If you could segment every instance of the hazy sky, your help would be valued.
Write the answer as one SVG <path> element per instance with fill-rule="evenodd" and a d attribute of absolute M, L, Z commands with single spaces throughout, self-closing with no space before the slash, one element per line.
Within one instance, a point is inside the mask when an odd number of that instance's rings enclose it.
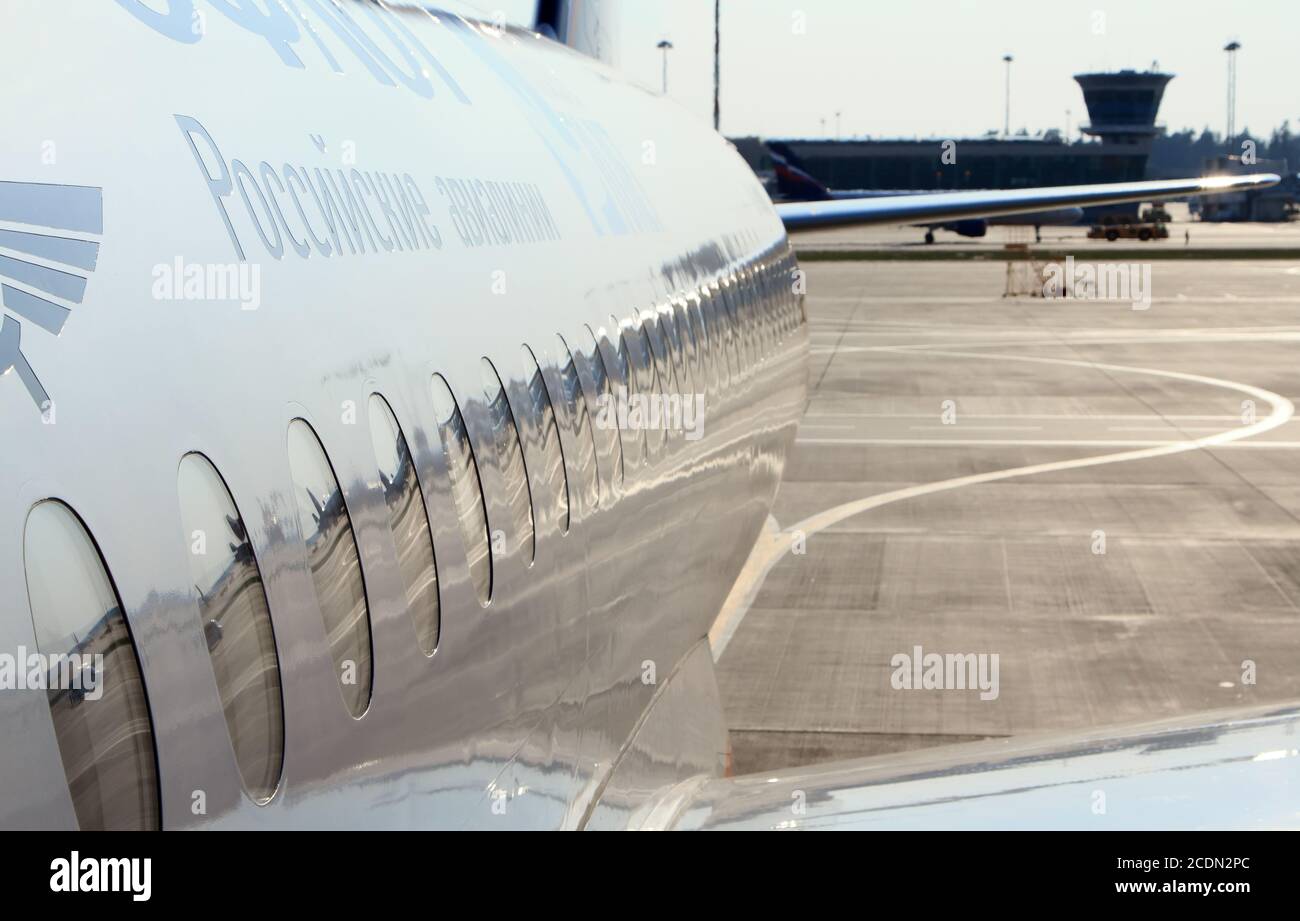
<path fill-rule="evenodd" d="M 723 70 L 723 129 L 726 134 L 806 135 L 835 134 L 835 111 L 842 111 L 842 135 L 954 137 L 981 134 L 1003 124 L 1005 53 L 1012 53 L 1012 130 L 1064 129 L 1069 108 L 1073 127 L 1083 120 L 1084 106 L 1072 74 L 1084 71 L 1158 66 L 1177 75 L 1165 95 L 1159 119 L 1172 130 L 1209 127 L 1222 134 L 1226 116 L 1226 41 L 1234 38 L 1243 44 L 1238 56 L 1238 125 L 1263 135 L 1286 119 L 1300 131 L 1300 0 L 901 0 L 722 0 Z M 654 46 L 665 36 L 675 44 L 669 63 L 669 94 L 703 118 L 712 118 L 712 0 L 582 0 L 602 3 L 618 17 L 618 65 L 637 81 L 658 88 L 661 80 L 661 53 Z M 481 9 L 502 10 L 519 22 L 531 17 L 534 0 L 473 0 Z"/>

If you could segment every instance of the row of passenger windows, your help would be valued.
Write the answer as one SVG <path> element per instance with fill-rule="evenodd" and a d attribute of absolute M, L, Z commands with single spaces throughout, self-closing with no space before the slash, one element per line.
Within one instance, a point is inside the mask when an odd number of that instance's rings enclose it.
<path fill-rule="evenodd" d="M 535 561 L 539 514 L 563 536 L 570 530 L 575 502 L 586 513 L 617 493 L 634 470 L 663 451 L 665 433 L 618 429 L 608 435 L 614 478 L 602 483 L 596 406 L 589 405 L 579 366 L 584 364 L 598 401 L 615 399 L 615 388 L 626 386 L 630 394 L 701 394 L 709 405 L 752 375 L 756 367 L 803 319 L 790 282 L 794 259 L 788 255 L 753 270 L 748 269 L 627 322 L 612 318 L 609 332 L 584 328 L 582 348 L 575 354 L 562 336 L 555 339 L 557 388 L 553 394 L 533 348 L 522 346 L 522 388 L 512 398 L 492 362 L 482 359 L 481 382 L 490 431 L 482 444 L 472 444 L 459 404 L 443 376 L 432 376 L 430 394 L 472 583 L 481 606 L 493 600 L 493 556 L 519 553 L 529 566 Z M 26 574 L 37 645 L 50 662 L 49 706 L 77 820 L 82 829 L 156 828 L 160 823 L 157 765 L 149 703 L 134 643 L 106 563 L 84 523 L 67 504 L 52 498 L 33 506 L 24 531 Z M 280 783 L 286 732 L 275 629 L 254 547 L 231 490 L 208 457 L 191 452 L 180 461 L 176 484 L 195 603 L 243 788 L 254 803 L 269 803 Z M 288 427 L 287 451 L 306 562 L 346 710 L 359 720 L 370 706 L 374 662 L 364 572 L 343 491 L 322 442 L 307 421 L 295 418 Z M 441 614 L 435 544 L 414 459 L 396 414 L 377 392 L 367 401 L 369 431 L 416 639 L 424 656 L 433 656 L 439 645 Z M 486 450 L 501 475 L 507 521 L 495 523 L 506 546 L 494 548 L 477 458 Z M 103 654 L 101 696 L 92 709 L 82 706 L 89 693 L 52 671 L 70 668 Z M 521 440 L 521 419 L 538 447 L 541 466 L 531 478 Z M 566 430 L 572 457 L 566 457 L 561 430 Z"/>

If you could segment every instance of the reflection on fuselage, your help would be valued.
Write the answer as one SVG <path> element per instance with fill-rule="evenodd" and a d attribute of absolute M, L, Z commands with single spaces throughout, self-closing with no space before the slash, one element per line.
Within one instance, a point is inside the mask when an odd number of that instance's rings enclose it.
<path fill-rule="evenodd" d="M 155 748 L 147 698 L 131 636 L 116 595 L 98 552 L 77 516 L 59 501 L 44 501 L 31 509 L 24 536 L 28 591 L 39 650 L 44 656 L 104 656 L 97 676 L 90 676 L 98 691 L 70 688 L 68 678 L 52 669 L 46 683 L 59 683 L 61 687 L 46 692 L 63 766 L 79 827 L 84 830 L 134 830 L 159 828 L 160 814 Z"/>
<path fill-rule="evenodd" d="M 541 430 L 540 452 L 544 463 L 540 475 L 543 493 L 538 501 L 551 503 L 550 518 L 562 533 L 568 533 L 570 525 L 570 500 L 565 458 L 560 440 L 556 417 L 541 369 L 531 349 L 524 345 L 522 352 L 524 379 L 527 386 L 528 404 L 523 411 L 524 416 L 535 421 Z"/>
<path fill-rule="evenodd" d="M 434 407 L 438 422 L 439 434 L 446 457 L 452 494 L 471 575 L 480 605 L 487 605 L 492 597 L 492 568 L 487 519 L 477 465 L 460 410 L 445 380 L 439 375 L 435 375 L 431 384 Z"/>
<path fill-rule="evenodd" d="M 415 466 L 406 440 L 390 407 L 380 395 L 373 394 L 369 404 L 371 434 L 400 569 L 406 589 L 407 608 L 415 627 L 420 648 L 426 656 L 431 656 L 437 648 L 440 630 L 440 601 L 434 545 Z"/>
<path fill-rule="evenodd" d="M 559 377 L 562 390 L 560 396 L 575 452 L 572 464 L 566 464 L 566 468 L 578 471 L 590 471 L 592 475 L 579 478 L 578 490 L 583 490 L 582 508 L 593 509 L 599 508 L 601 500 L 601 483 L 597 472 L 595 436 L 590 415 L 573 355 L 564 339 L 556 336 L 559 362 Z"/>
<path fill-rule="evenodd" d="M 284 730 L 279 663 L 271 618 L 259 568 L 244 524 L 225 485 L 209 460 L 201 455 L 189 454 L 182 461 L 178 475 L 178 492 L 191 569 L 205 640 L 244 788 L 256 803 L 270 800 L 278 784 L 283 762 Z"/>
<path fill-rule="evenodd" d="M 597 336 L 590 326 L 584 326 L 583 331 L 585 335 L 587 351 L 585 357 L 589 372 L 592 376 L 597 407 L 594 411 L 599 412 L 599 406 L 602 402 L 607 405 L 613 398 L 611 375 Z M 626 482 L 627 464 L 623 442 L 624 437 L 621 429 L 610 430 L 607 426 L 605 433 L 612 444 L 617 463 L 617 481 L 620 487 Z"/>
<path fill-rule="evenodd" d="M 305 421 L 298 419 L 290 424 L 288 444 L 291 471 L 295 482 L 299 523 L 305 541 L 307 558 L 340 687 L 349 711 L 355 718 L 363 715 L 369 703 L 372 680 L 372 653 L 368 609 L 355 539 L 341 489 L 316 435 Z"/>
<path fill-rule="evenodd" d="M 505 488 L 506 505 L 511 514 L 505 530 L 505 553 L 512 553 L 515 547 L 523 547 L 529 564 L 535 560 L 536 546 L 536 533 L 528 474 L 518 431 L 503 384 L 495 368 L 485 357 L 481 364 L 481 374 L 491 427 L 491 438 L 496 450 L 496 459 Z"/>

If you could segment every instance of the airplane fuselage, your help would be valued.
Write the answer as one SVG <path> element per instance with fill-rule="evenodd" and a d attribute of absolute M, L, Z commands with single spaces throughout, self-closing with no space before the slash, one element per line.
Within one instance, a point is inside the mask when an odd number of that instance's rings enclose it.
<path fill-rule="evenodd" d="M 524 31 L 501 30 L 400 4 L 213 5 L 185 0 L 83 4 L 71 24 L 40 0 L 8 6 L 0 179 L 0 274 L 5 286 L 0 392 L 0 651 L 107 652 L 102 701 L 15 687 L 0 692 L 0 827 L 604 827 L 621 825 L 659 789 L 723 767 L 725 736 L 706 634 L 768 513 L 806 393 L 807 343 L 799 275 L 781 222 L 749 168 L 709 126 L 588 59 Z"/>

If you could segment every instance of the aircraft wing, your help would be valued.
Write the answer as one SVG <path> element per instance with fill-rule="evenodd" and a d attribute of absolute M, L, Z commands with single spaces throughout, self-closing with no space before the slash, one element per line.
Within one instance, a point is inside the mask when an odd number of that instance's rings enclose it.
<path fill-rule="evenodd" d="M 1283 828 L 1295 826 L 1300 793 L 1295 783 L 1296 729 L 1300 721 L 1300 702 L 1191 715 L 1136 725 L 960 744 L 732 778 L 700 778 L 671 788 L 634 818 L 633 827 L 645 830 L 727 829 L 948 830 L 1053 828 L 1082 830 L 1236 828 Z"/>
<path fill-rule="evenodd" d="M 1269 173 L 1124 183 L 960 192 L 945 192 L 777 204 L 776 209 L 788 230 L 811 229 L 846 225 L 917 224 L 972 218 L 984 218 L 1073 207 L 1082 207 L 1261 189 L 1278 184 L 1282 177 Z"/>

